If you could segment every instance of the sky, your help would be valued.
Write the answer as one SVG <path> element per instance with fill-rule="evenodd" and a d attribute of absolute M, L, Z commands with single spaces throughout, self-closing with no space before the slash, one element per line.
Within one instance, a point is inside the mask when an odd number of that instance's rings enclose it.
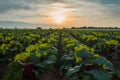
<path fill-rule="evenodd" d="M 72 26 L 109 26 L 120 26 L 120 0 L 0 0 L 0 21 L 16 21 L 33 23 L 40 24 L 46 24 L 57 25 Z"/>

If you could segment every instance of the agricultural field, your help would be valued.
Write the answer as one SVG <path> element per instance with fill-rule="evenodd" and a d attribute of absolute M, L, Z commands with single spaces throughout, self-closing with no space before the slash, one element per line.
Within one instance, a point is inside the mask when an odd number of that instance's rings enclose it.
<path fill-rule="evenodd" d="M 23 29 L 19 30 L 20 29 L 14 30 L 15 29 L 11 30 L 0 30 L 0 80 L 120 80 L 120 31 L 118 30 L 70 30 L 72 29 L 67 30 L 63 30 L 63 29 L 59 30 L 55 30 L 51 29 L 47 30 L 42 29 L 40 30 L 34 29 L 28 30 Z"/>

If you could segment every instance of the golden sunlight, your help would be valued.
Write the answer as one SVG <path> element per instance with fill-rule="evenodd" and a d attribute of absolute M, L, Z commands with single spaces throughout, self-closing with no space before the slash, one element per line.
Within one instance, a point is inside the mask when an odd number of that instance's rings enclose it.
<path fill-rule="evenodd" d="M 53 19 L 55 23 L 59 23 L 59 24 L 64 22 L 66 18 L 64 12 L 62 11 L 55 11 L 57 12 L 53 12 L 53 14 L 51 16 Z"/>

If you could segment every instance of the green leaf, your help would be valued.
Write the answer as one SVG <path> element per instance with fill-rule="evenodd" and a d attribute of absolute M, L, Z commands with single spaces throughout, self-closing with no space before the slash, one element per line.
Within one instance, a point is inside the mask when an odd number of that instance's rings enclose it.
<path fill-rule="evenodd" d="M 63 55 L 62 59 L 60 60 L 65 61 L 73 61 L 74 59 L 74 58 L 68 55 Z"/>
<path fill-rule="evenodd" d="M 30 45 L 26 48 L 26 52 L 31 53 L 29 52 L 35 51 L 36 47 L 35 45 Z"/>
<path fill-rule="evenodd" d="M 95 70 L 91 70 L 86 73 L 88 73 L 94 76 L 94 78 L 96 78 L 98 80 L 111 80 L 112 77 L 107 71 L 103 70 L 98 69 L 100 70 L 96 69 L 93 69 Z"/>
<path fill-rule="evenodd" d="M 64 55 L 61 59 L 62 63 L 61 69 L 68 69 L 74 64 L 74 60 L 73 56 L 68 55 Z"/>
<path fill-rule="evenodd" d="M 38 77 L 39 76 L 39 72 L 37 70 L 33 70 L 34 74 L 35 72 L 35 77 Z"/>
<path fill-rule="evenodd" d="M 56 55 L 58 52 L 58 50 L 54 47 L 50 47 L 49 52 L 51 54 L 52 54 Z"/>
<path fill-rule="evenodd" d="M 111 62 L 107 60 L 107 59 L 103 57 L 100 57 L 96 59 L 92 62 L 98 65 L 100 65 L 104 66 L 110 70 L 113 70 L 114 68 Z"/>
<path fill-rule="evenodd" d="M 41 56 L 40 52 L 36 50 L 35 52 L 37 57 L 41 57 Z"/>
<path fill-rule="evenodd" d="M 14 60 L 17 61 L 23 61 L 27 59 L 30 55 L 29 53 L 24 52 L 16 55 Z"/>
<path fill-rule="evenodd" d="M 9 67 L 9 68 L 4 76 L 3 80 L 22 80 L 24 69 L 22 65 L 21 66 L 20 62 L 11 62 L 8 67 Z"/>
<path fill-rule="evenodd" d="M 48 52 L 47 50 L 42 50 L 41 48 L 40 53 L 42 56 L 47 56 Z"/>
<path fill-rule="evenodd" d="M 82 58 L 81 57 L 77 57 L 76 59 L 76 63 L 78 63 L 82 61 Z"/>
<path fill-rule="evenodd" d="M 90 62 L 92 58 L 93 58 L 92 53 L 91 53 L 85 49 L 83 49 L 77 53 L 74 54 L 76 58 L 76 59 L 77 64 L 78 62 L 82 62 L 80 61 L 87 63 L 85 62 Z"/>
<path fill-rule="evenodd" d="M 81 63 L 81 65 L 73 67 L 74 68 L 70 68 L 66 74 L 69 78 L 71 75 L 80 71 L 80 67 L 83 65 Z"/>
<path fill-rule="evenodd" d="M 46 66 L 43 62 L 41 63 L 37 63 L 36 66 L 39 67 L 44 68 Z"/>
<path fill-rule="evenodd" d="M 45 63 L 50 64 L 54 63 L 57 59 L 55 55 L 50 55 L 45 62 Z"/>
<path fill-rule="evenodd" d="M 38 62 L 39 61 L 39 57 L 37 57 L 35 53 L 31 53 L 29 57 L 29 62 Z"/>
<path fill-rule="evenodd" d="M 90 76 L 85 75 L 87 76 L 84 76 L 82 80 L 90 80 L 89 77 Z"/>
<path fill-rule="evenodd" d="M 71 80 L 80 80 L 78 76 L 74 76 L 69 79 Z"/>

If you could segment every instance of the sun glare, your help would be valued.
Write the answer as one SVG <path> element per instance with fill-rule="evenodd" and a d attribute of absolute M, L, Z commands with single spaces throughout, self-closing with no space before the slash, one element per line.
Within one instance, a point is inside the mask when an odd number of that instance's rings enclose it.
<path fill-rule="evenodd" d="M 59 23 L 59 24 L 64 22 L 65 20 L 65 16 L 64 12 L 60 11 L 56 11 L 58 12 L 53 12 L 52 16 L 51 16 L 53 19 L 55 23 Z"/>

